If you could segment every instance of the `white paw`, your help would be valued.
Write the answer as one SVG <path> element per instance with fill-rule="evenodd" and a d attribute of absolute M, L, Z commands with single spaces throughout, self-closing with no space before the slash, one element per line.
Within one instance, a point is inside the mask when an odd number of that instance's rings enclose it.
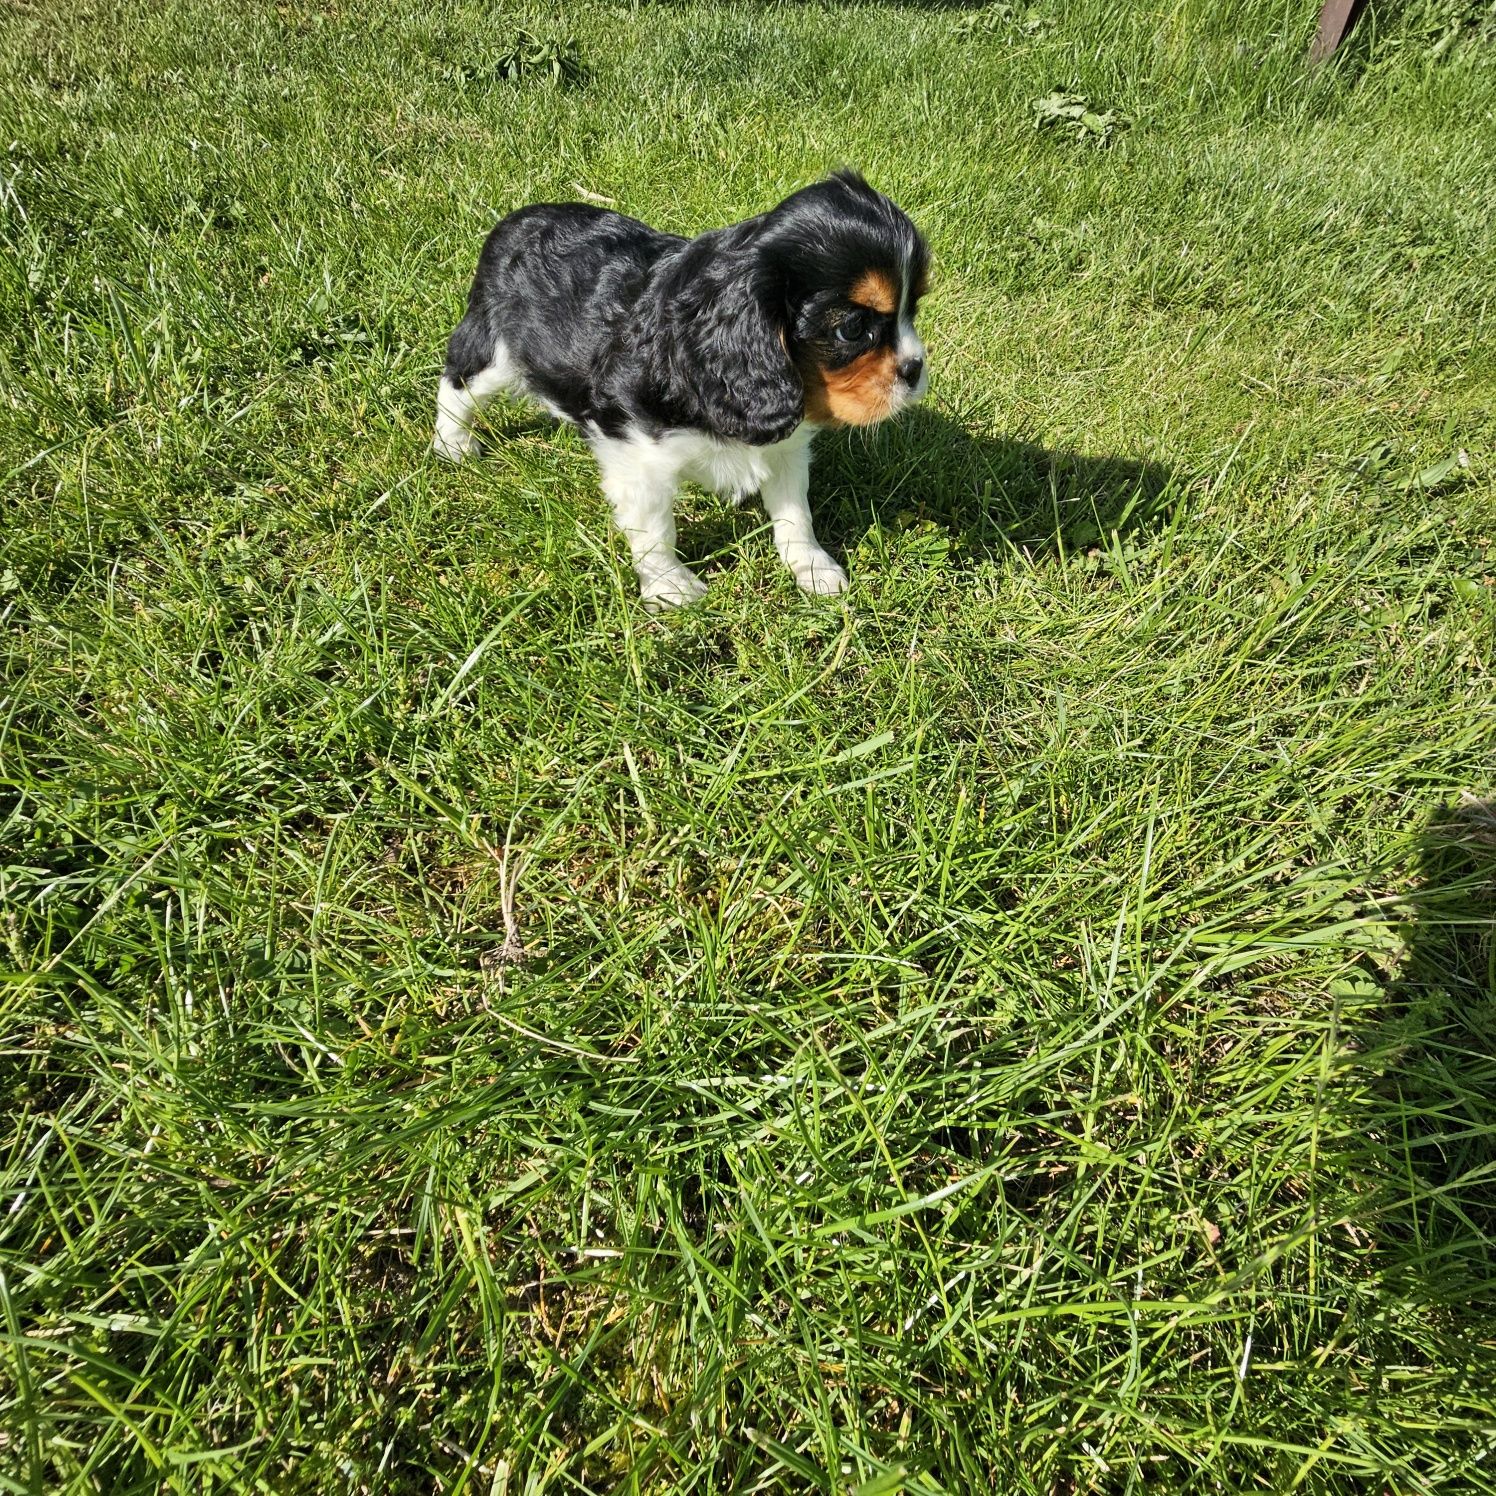
<path fill-rule="evenodd" d="M 708 586 L 682 565 L 648 578 L 641 578 L 641 595 L 646 605 L 653 611 L 659 611 L 692 603 L 706 596 Z"/>
<path fill-rule="evenodd" d="M 808 594 L 824 596 L 836 595 L 845 591 L 849 584 L 847 574 L 826 552 L 818 550 L 799 560 L 791 567 L 798 586 Z"/>
<path fill-rule="evenodd" d="M 454 423 L 439 423 L 433 436 L 432 449 L 436 455 L 446 460 L 459 463 L 479 449 L 478 439 L 468 427 Z"/>

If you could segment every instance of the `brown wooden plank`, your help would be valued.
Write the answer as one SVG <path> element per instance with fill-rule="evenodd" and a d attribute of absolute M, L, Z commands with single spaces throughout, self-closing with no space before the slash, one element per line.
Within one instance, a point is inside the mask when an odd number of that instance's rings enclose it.
<path fill-rule="evenodd" d="M 1350 28 L 1359 7 L 1359 0 L 1325 0 L 1320 13 L 1315 37 L 1308 55 L 1309 65 L 1317 65 L 1328 59 L 1335 51 Z"/>

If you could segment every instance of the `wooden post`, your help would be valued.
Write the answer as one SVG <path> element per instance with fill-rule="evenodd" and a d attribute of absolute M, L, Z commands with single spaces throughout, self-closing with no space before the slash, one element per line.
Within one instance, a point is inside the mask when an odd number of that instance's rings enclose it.
<path fill-rule="evenodd" d="M 1350 28 L 1360 7 L 1360 0 L 1325 0 L 1319 16 L 1316 34 L 1308 55 L 1308 62 L 1312 67 L 1321 64 L 1333 54 Z"/>

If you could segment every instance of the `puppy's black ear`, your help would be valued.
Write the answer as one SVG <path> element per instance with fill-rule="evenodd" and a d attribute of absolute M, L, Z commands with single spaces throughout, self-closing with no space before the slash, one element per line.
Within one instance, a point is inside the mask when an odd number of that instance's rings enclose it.
<path fill-rule="evenodd" d="M 757 246 L 733 244 L 727 235 L 706 235 L 692 244 L 692 252 L 669 302 L 670 335 L 664 352 L 671 395 L 693 425 L 720 436 L 758 446 L 786 438 L 803 420 L 804 388 L 788 351 L 788 310 L 784 283 L 771 258 Z"/>

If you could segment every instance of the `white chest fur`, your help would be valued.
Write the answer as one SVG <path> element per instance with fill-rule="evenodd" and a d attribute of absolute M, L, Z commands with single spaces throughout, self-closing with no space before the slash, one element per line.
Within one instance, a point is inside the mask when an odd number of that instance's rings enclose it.
<path fill-rule="evenodd" d="M 631 473 L 674 484 L 687 479 L 737 503 L 761 491 L 788 468 L 795 469 L 808 461 L 808 450 L 816 429 L 804 422 L 786 440 L 761 447 L 718 438 L 699 432 L 674 432 L 657 439 L 631 437 L 620 440 L 595 439 L 591 442 L 604 470 L 622 478 Z"/>

